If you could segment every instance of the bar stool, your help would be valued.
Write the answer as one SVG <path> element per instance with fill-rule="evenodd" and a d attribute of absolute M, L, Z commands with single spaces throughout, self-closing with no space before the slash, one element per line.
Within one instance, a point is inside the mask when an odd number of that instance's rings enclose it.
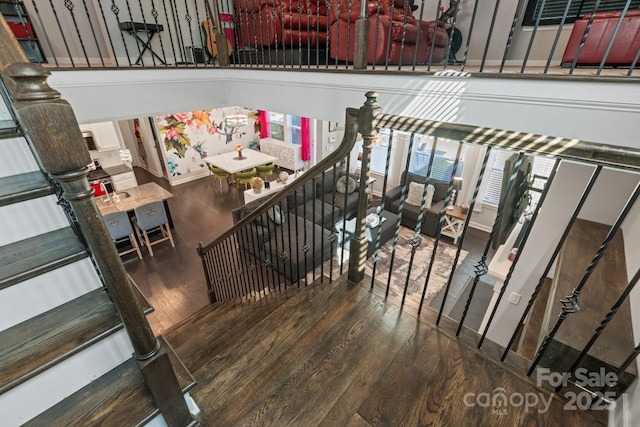
<path fill-rule="evenodd" d="M 106 226 L 114 242 L 115 243 L 128 239 L 132 245 L 132 249 L 129 249 L 119 252 L 120 256 L 136 251 L 139 259 L 142 259 L 142 255 L 132 227 L 127 212 L 116 212 L 102 216 Z"/>
<path fill-rule="evenodd" d="M 169 240 L 172 247 L 175 247 L 173 237 L 168 222 L 168 218 L 162 201 L 149 203 L 134 209 L 134 216 L 133 221 L 136 228 L 136 232 L 141 242 L 143 242 L 149 251 L 150 255 L 153 256 L 152 246 L 165 241 Z M 149 232 L 158 229 L 163 236 L 152 241 L 149 237 Z"/>

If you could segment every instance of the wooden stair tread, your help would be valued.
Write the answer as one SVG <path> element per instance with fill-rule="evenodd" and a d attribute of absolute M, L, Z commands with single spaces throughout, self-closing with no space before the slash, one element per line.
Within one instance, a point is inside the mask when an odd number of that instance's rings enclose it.
<path fill-rule="evenodd" d="M 86 249 L 78 237 L 70 227 L 66 227 L 0 247 L 0 259 L 4 260 L 0 268 L 0 289 L 28 279 L 87 257 Z"/>
<path fill-rule="evenodd" d="M 36 171 L 0 178 L 0 206 L 3 206 L 47 195 L 52 194 L 53 190 L 50 184 L 45 177 L 40 171 Z"/>
<path fill-rule="evenodd" d="M 40 426 L 44 425 L 52 427 L 74 425 L 97 425 L 114 426 L 135 425 L 149 420 L 159 413 L 148 390 L 141 372 L 138 368 L 135 360 L 131 358 L 115 368 L 24 424 L 24 426 Z M 195 381 L 163 337 L 159 337 L 167 352 L 183 392 L 187 392 L 195 385 Z"/>
<path fill-rule="evenodd" d="M 12 120 L 0 120 L 0 139 L 4 139 L 13 138 L 17 137 L 21 135 L 20 129 L 16 123 Z"/>
<path fill-rule="evenodd" d="M 95 290 L 26 321 L 12 327 L 0 333 L 0 342 L 4 343 L 0 351 L 0 394 L 35 376 L 54 365 L 79 352 L 101 339 L 122 328 L 122 323 L 114 305 L 105 291 L 101 288 Z M 23 337 L 30 337 L 27 341 Z"/>

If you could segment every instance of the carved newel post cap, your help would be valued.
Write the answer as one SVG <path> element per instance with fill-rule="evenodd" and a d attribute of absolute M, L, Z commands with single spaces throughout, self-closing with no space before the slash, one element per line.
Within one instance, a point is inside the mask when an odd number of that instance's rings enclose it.
<path fill-rule="evenodd" d="M 2 69 L 2 73 L 10 82 L 11 90 L 13 98 L 17 101 L 23 101 L 48 100 L 57 99 L 61 97 L 60 93 L 51 88 L 47 83 L 47 79 L 51 73 L 40 65 L 32 63 L 14 63 Z"/>

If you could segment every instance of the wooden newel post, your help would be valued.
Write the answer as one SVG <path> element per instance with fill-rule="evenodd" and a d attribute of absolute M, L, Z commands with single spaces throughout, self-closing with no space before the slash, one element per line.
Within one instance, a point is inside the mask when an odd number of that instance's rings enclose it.
<path fill-rule="evenodd" d="M 362 0 L 360 4 L 360 15 L 355 23 L 355 34 L 354 57 L 354 61 L 353 65 L 354 69 L 366 69 L 368 62 L 369 39 L 370 23 L 368 15 L 368 1 Z"/>
<path fill-rule="evenodd" d="M 63 196 L 69 203 L 75 213 L 79 229 L 92 252 L 104 279 L 108 291 L 121 316 L 135 351 L 134 355 L 144 373 L 146 366 L 168 365 L 161 358 L 168 358 L 152 331 L 100 213 L 94 200 L 93 191 L 87 180 L 88 168 L 91 159 L 71 106 L 60 98 L 60 94 L 48 86 L 46 80 L 50 73 L 39 65 L 28 63 L 14 63 L 2 69 L 2 76 L 14 101 L 13 106 L 18 120 L 37 153 L 44 170 L 60 183 L 63 190 Z M 154 373 L 162 377 L 162 387 L 177 388 L 173 393 L 165 389 L 152 391 L 155 400 L 170 426 L 188 425 L 192 420 L 173 370 L 170 365 L 163 372 L 152 368 Z M 166 402 L 165 395 L 175 395 L 176 391 L 179 395 L 183 408 L 176 411 L 177 402 Z M 179 415 L 164 413 L 167 407 Z"/>
<path fill-rule="evenodd" d="M 367 256 L 368 242 L 366 236 L 366 219 L 370 188 L 368 184 L 370 176 L 371 153 L 374 139 L 376 138 L 377 132 L 373 125 L 374 118 L 381 112 L 380 105 L 377 103 L 378 93 L 371 91 L 366 93 L 367 100 L 364 105 L 359 111 L 358 124 L 359 133 L 363 136 L 362 156 L 360 176 L 358 207 L 357 211 L 355 232 L 351 239 L 348 279 L 353 283 L 357 283 L 363 280 L 365 267 Z"/>

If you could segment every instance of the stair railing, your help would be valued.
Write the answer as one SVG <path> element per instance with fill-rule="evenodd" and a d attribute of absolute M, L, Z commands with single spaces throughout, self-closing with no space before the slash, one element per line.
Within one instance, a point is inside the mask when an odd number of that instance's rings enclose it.
<path fill-rule="evenodd" d="M 29 63 L 3 17 L 0 21 L 0 73 L 12 102 L 13 111 L 27 139 L 36 153 L 45 172 L 60 183 L 64 197 L 69 203 L 75 213 L 79 229 L 92 252 L 105 282 L 106 287 L 120 314 L 135 351 L 134 355 L 156 402 L 169 426 L 180 426 L 191 425 L 195 422 L 187 406 L 167 352 L 153 334 L 136 294 L 94 200 L 93 191 L 87 180 L 88 166 L 91 160 L 72 109 L 68 103 L 60 98 L 60 94 L 49 86 L 46 80 L 50 73 L 39 65 Z"/>
<path fill-rule="evenodd" d="M 405 170 L 409 173 L 415 144 L 419 136 L 429 136 L 433 142 L 422 184 L 423 189 L 417 222 L 412 237 L 403 242 L 410 246 L 408 252 L 408 270 L 402 269 L 405 280 L 392 279 L 404 310 L 416 309 L 419 317 L 425 310 L 425 294 L 429 285 L 443 235 L 448 213 L 447 206 L 453 197 L 454 181 L 461 162 L 461 150 L 464 143 L 487 147 L 476 183 L 469 183 L 474 190 L 465 218 L 458 226 L 454 251 L 446 255 L 452 258 L 446 283 L 442 289 L 444 295 L 438 309 L 432 309 L 427 317 L 453 334 L 476 344 L 478 348 L 486 347 L 489 354 L 521 370 L 527 364 L 526 375 L 531 376 L 539 366 L 549 367 L 550 345 L 566 319 L 581 309 L 579 301 L 582 288 L 599 285 L 588 281 L 626 220 L 637 210 L 637 201 L 640 196 L 640 180 L 633 187 L 620 212 L 570 295 L 560 297 L 560 301 L 549 300 L 549 307 L 558 305 L 560 314 L 556 320 L 551 319 L 550 327 L 539 344 L 533 360 L 525 360 L 514 353 L 515 344 L 550 270 L 556 261 L 570 231 L 576 223 L 583 206 L 603 168 L 625 170 L 640 176 L 640 149 L 595 143 L 586 141 L 427 120 L 393 115 L 374 113 L 368 129 L 388 129 L 391 135 L 401 132 L 410 135 Z M 526 222 L 512 246 L 519 248 L 510 259 L 504 279 L 497 284 L 481 325 L 476 334 L 464 327 L 480 277 L 488 273 L 490 251 L 498 237 L 501 217 L 508 213 L 506 196 L 501 198 L 494 224 L 485 247 L 473 269 L 463 312 L 458 319 L 449 319 L 441 325 L 448 293 L 456 270 L 467 230 L 474 213 L 474 205 L 478 197 L 492 147 L 513 151 L 517 158 L 505 190 L 507 194 L 518 192 L 520 168 L 525 168 L 525 154 L 553 157 L 555 162 L 534 206 L 527 214 Z M 504 308 L 508 293 L 522 277 L 512 280 L 522 254 L 527 251 L 526 243 L 530 238 L 560 166 L 567 161 L 593 166 L 593 173 L 581 193 L 577 204 L 562 233 L 548 259 L 542 258 L 547 264 L 538 284 L 530 295 L 521 295 L 529 299 L 517 323 L 504 324 Z M 437 226 L 433 235 L 433 244 L 429 254 L 422 253 L 418 256 L 417 249 L 426 241 L 421 229 L 426 209 L 427 186 L 433 182 L 438 139 L 448 139 L 458 146 L 448 172 L 446 197 L 437 214 Z M 621 290 L 617 300 L 609 302 L 612 308 L 596 315 L 601 322 L 595 325 L 592 335 L 582 350 L 578 348 L 565 367 L 566 372 L 574 379 L 576 371 L 586 361 L 589 352 L 624 304 L 629 304 L 629 295 L 640 277 L 638 265 L 628 265 L 632 278 Z M 405 174 L 398 187 L 391 191 L 399 202 L 395 235 L 391 246 L 387 276 L 376 273 L 376 264 L 381 245 L 380 239 L 371 243 L 375 245 L 372 259 L 358 258 L 350 270 L 364 268 L 365 263 L 373 261 L 371 288 L 380 287 L 389 295 L 395 256 L 399 247 L 398 235 L 403 218 L 409 184 Z M 625 371 L 639 353 L 636 344 L 630 341 L 627 356 L 619 367 L 609 366 L 620 381 L 613 392 L 608 388 L 609 395 L 603 397 L 602 390 L 591 390 L 592 402 L 602 398 L 606 401 L 620 394 L 630 382 Z M 421 289 L 411 304 L 407 304 L 407 293 L 413 265 L 421 256 L 422 265 L 427 265 L 424 277 L 419 277 Z M 498 328 L 511 336 L 502 344 L 486 343 Z M 380 211 L 391 201 L 385 195 L 387 184 L 385 180 Z M 385 176 L 389 174 L 391 146 L 390 140 L 385 172 Z M 370 94 L 368 104 L 377 106 L 376 94 Z M 532 191 L 531 183 L 526 183 L 527 191 Z M 555 242 L 557 236 L 545 236 Z M 567 385 L 556 387 L 556 393 Z M 498 311 L 499 305 L 503 310 L 499 318 Z M 562 370 L 554 365 L 551 369 Z M 363 130 L 367 125 L 361 122 Z"/>

